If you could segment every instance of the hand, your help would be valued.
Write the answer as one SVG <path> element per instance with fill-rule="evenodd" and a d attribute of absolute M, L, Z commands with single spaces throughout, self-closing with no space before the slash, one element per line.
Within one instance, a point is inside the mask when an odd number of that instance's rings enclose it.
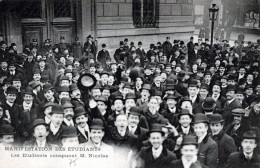
<path fill-rule="evenodd" d="M 172 125 L 168 122 L 166 126 L 168 129 L 169 127 L 169 131 L 175 134 L 174 135 L 174 136 L 178 136 L 178 132 L 176 128 L 174 128 L 176 127 Z"/>
<path fill-rule="evenodd" d="M 89 101 L 89 105 L 91 109 L 95 108 L 97 105 L 96 101 L 94 99 L 90 99 Z"/>

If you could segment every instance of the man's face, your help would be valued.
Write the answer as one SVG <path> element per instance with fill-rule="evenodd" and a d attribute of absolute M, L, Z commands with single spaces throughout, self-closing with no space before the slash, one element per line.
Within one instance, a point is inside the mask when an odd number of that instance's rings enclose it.
<path fill-rule="evenodd" d="M 101 79 L 102 83 L 107 84 L 108 80 L 108 75 L 107 74 L 103 74 L 101 77 Z"/>
<path fill-rule="evenodd" d="M 210 83 L 211 79 L 211 75 L 205 75 L 204 78 L 205 82 Z"/>
<path fill-rule="evenodd" d="M 176 67 L 175 71 L 177 72 L 175 73 L 178 73 L 182 70 L 181 67 L 177 66 L 179 67 Z"/>
<path fill-rule="evenodd" d="M 200 89 L 199 93 L 202 98 L 205 99 L 206 98 L 208 94 L 208 90 L 206 89 Z"/>
<path fill-rule="evenodd" d="M 239 71 L 240 74 L 243 75 L 244 75 L 246 71 L 245 68 L 240 68 Z"/>
<path fill-rule="evenodd" d="M 210 124 L 210 128 L 213 134 L 214 135 L 218 135 L 223 128 L 223 125 L 220 123 L 216 123 L 214 124 Z"/>
<path fill-rule="evenodd" d="M 166 102 L 169 108 L 174 108 L 176 104 L 177 103 L 175 99 L 167 99 L 167 101 Z"/>
<path fill-rule="evenodd" d="M 28 104 L 32 103 L 33 100 L 33 96 L 29 94 L 25 94 L 24 97 L 24 101 Z"/>
<path fill-rule="evenodd" d="M 128 118 L 128 122 L 130 126 L 134 127 L 138 125 L 140 120 L 138 115 L 129 114 Z"/>
<path fill-rule="evenodd" d="M 58 127 L 62 124 L 64 117 L 64 115 L 62 114 L 55 114 L 55 113 L 51 115 L 51 123 L 52 123 L 57 127 Z"/>
<path fill-rule="evenodd" d="M 16 99 L 16 94 L 7 94 L 6 97 L 7 101 L 11 103 L 14 103 Z"/>
<path fill-rule="evenodd" d="M 244 99 L 244 95 L 241 93 L 237 93 L 236 95 L 235 93 L 235 98 L 240 102 L 242 102 Z"/>
<path fill-rule="evenodd" d="M 243 147 L 243 152 L 247 153 L 248 154 L 254 153 L 253 152 L 256 147 L 257 147 L 256 140 L 254 139 L 243 139 L 243 141 L 241 143 L 242 149 Z"/>
<path fill-rule="evenodd" d="M 186 127 L 190 126 L 190 124 L 192 120 L 190 116 L 188 115 L 181 115 L 179 119 L 179 122 L 181 125 L 182 126 L 185 128 L 188 128 Z"/>
<path fill-rule="evenodd" d="M 157 99 L 155 98 L 151 98 L 148 105 L 149 109 L 151 109 L 153 111 L 157 111 L 159 108 L 159 103 Z"/>
<path fill-rule="evenodd" d="M 117 116 L 114 124 L 118 130 L 126 130 L 128 123 L 127 116 L 125 115 L 121 115 Z"/>
<path fill-rule="evenodd" d="M 250 95 L 249 96 L 253 94 L 253 88 L 247 88 L 245 91 L 246 95 Z"/>
<path fill-rule="evenodd" d="M 44 92 L 44 97 L 48 100 L 52 100 L 50 99 L 54 98 L 54 92 L 51 90 L 47 90 L 49 91 Z"/>
<path fill-rule="evenodd" d="M 239 116 L 235 115 L 234 118 L 235 125 L 236 123 L 237 125 L 240 124 L 241 120 L 242 120 L 242 116 Z"/>
<path fill-rule="evenodd" d="M 94 144 L 98 144 L 101 143 L 104 136 L 104 131 L 100 129 L 91 129 L 90 133 L 90 137 L 92 141 Z"/>
<path fill-rule="evenodd" d="M 107 105 L 102 101 L 97 101 L 97 106 L 100 112 L 106 111 L 107 107 Z"/>
<path fill-rule="evenodd" d="M 21 86 L 21 81 L 13 81 L 13 86 L 18 90 L 20 90 Z"/>
<path fill-rule="evenodd" d="M 41 77 L 41 75 L 42 74 L 38 73 L 33 75 L 33 79 L 36 81 L 40 81 Z"/>
<path fill-rule="evenodd" d="M 45 61 L 40 61 L 39 64 L 40 67 L 45 67 Z"/>
<path fill-rule="evenodd" d="M 197 96 L 197 95 L 199 91 L 200 90 L 196 87 L 188 87 L 188 91 L 190 96 L 193 97 Z"/>
<path fill-rule="evenodd" d="M 165 73 L 161 73 L 161 81 L 162 83 L 165 82 L 166 78 L 167 78 L 167 74 Z"/>
<path fill-rule="evenodd" d="M 208 127 L 205 123 L 196 123 L 198 124 L 194 124 L 194 130 L 195 134 L 199 137 L 203 137 L 202 136 L 207 133 Z"/>
<path fill-rule="evenodd" d="M 255 91 L 259 93 L 260 91 L 260 84 L 258 84 L 255 89 Z"/>
<path fill-rule="evenodd" d="M 2 68 L 5 69 L 6 69 L 8 65 L 7 62 L 2 62 L 1 65 Z"/>
<path fill-rule="evenodd" d="M 100 89 L 92 89 L 92 96 L 94 97 L 101 96 L 101 92 Z"/>
<path fill-rule="evenodd" d="M 172 72 L 172 68 L 170 67 L 166 67 L 166 71 L 168 74 Z"/>
<path fill-rule="evenodd" d="M 194 156 L 195 158 L 198 153 L 198 150 L 196 146 L 194 145 L 184 145 L 181 149 L 181 153 L 184 158 L 188 161 L 189 161 L 193 160 Z"/>
<path fill-rule="evenodd" d="M 123 101 L 121 100 L 115 100 L 114 102 L 114 106 L 116 111 L 121 111 L 124 107 Z"/>
<path fill-rule="evenodd" d="M 0 140 L 1 144 L 2 144 L 6 147 L 11 147 L 14 142 L 14 136 L 12 135 L 3 135 L 3 136 Z"/>
<path fill-rule="evenodd" d="M 162 144 L 164 139 L 163 138 L 162 134 L 158 132 L 154 132 L 150 133 L 150 135 L 149 140 L 153 147 L 153 148 L 158 149 Z"/>
<path fill-rule="evenodd" d="M 77 136 L 75 137 L 63 138 L 62 141 L 62 146 L 65 147 L 75 147 L 79 145 L 79 141 Z"/>
<path fill-rule="evenodd" d="M 34 133 L 33 134 L 36 139 L 40 141 L 46 140 L 47 137 L 49 133 L 49 130 L 48 132 L 46 126 L 42 125 L 39 125 L 34 128 Z"/>
<path fill-rule="evenodd" d="M 220 93 L 221 91 L 221 90 L 220 86 L 216 85 L 214 85 L 212 89 L 213 93 Z"/>
<path fill-rule="evenodd" d="M 224 73 L 225 72 L 225 68 L 224 67 L 220 67 L 220 69 L 219 69 L 221 73 Z"/>
<path fill-rule="evenodd" d="M 189 110 L 193 110 L 192 109 L 192 105 L 190 101 L 183 101 L 181 105 L 181 108 Z M 191 112 L 192 111 L 190 111 L 190 112 Z"/>
<path fill-rule="evenodd" d="M 50 114 L 52 110 L 52 106 L 48 106 L 50 107 L 46 107 L 44 110 L 44 114 L 49 118 L 51 118 L 51 115 Z"/>
<path fill-rule="evenodd" d="M 116 71 L 117 69 L 117 65 L 116 64 L 112 64 L 111 67 L 112 71 Z"/>
<path fill-rule="evenodd" d="M 140 78 L 136 78 L 136 86 L 141 87 L 143 83 L 142 79 Z"/>
<path fill-rule="evenodd" d="M 69 92 L 60 92 L 59 97 L 60 101 L 62 98 L 70 98 Z"/>
<path fill-rule="evenodd" d="M 80 127 L 82 128 L 86 128 L 85 127 L 87 124 L 88 118 L 84 115 L 83 115 L 76 117 L 75 123 Z"/>
<path fill-rule="evenodd" d="M 74 115 L 74 113 L 73 108 L 66 108 L 62 111 L 64 111 L 64 119 L 65 117 L 68 121 L 72 120 L 72 119 Z"/>
<path fill-rule="evenodd" d="M 108 79 L 108 83 L 109 85 L 113 85 L 115 80 L 114 76 L 109 76 Z"/>
<path fill-rule="evenodd" d="M 130 110 L 131 107 L 136 106 L 135 100 L 133 99 L 126 99 L 125 104 L 126 110 Z"/>
<path fill-rule="evenodd" d="M 110 90 L 106 89 L 105 88 L 102 92 L 102 96 L 105 96 L 107 99 L 110 95 Z"/>
<path fill-rule="evenodd" d="M 235 96 L 235 91 L 228 91 L 226 94 L 227 100 L 230 100 L 234 98 Z"/>
<path fill-rule="evenodd" d="M 252 74 L 248 74 L 247 79 L 248 82 L 252 82 L 254 78 Z"/>
<path fill-rule="evenodd" d="M 236 84 L 235 80 L 228 80 L 227 84 L 228 82 L 228 85 L 235 85 Z"/>
<path fill-rule="evenodd" d="M 71 93 L 71 97 L 73 98 L 80 99 L 81 97 L 81 93 L 79 89 L 75 89 L 77 90 L 73 90 Z"/>
<path fill-rule="evenodd" d="M 161 81 L 161 76 L 158 76 L 154 78 L 154 82 L 156 85 L 160 85 Z"/>
<path fill-rule="evenodd" d="M 10 67 L 9 65 L 9 69 L 8 67 L 9 71 L 13 72 L 11 71 L 15 71 L 16 67 L 12 65 Z"/>

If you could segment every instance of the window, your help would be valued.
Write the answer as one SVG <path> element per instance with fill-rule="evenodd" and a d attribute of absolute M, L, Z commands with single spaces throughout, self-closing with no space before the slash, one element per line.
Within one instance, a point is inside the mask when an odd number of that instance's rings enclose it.
<path fill-rule="evenodd" d="M 62 17 L 71 17 L 71 1 L 69 0 L 55 0 L 54 3 L 54 16 L 55 18 Z"/>
<path fill-rule="evenodd" d="M 42 5 L 41 0 L 32 0 L 28 1 L 25 0 L 21 1 L 20 2 L 21 6 L 20 10 L 21 8 L 21 17 L 24 18 L 41 18 L 41 10 L 42 12 L 41 6 L 42 8 L 41 3 Z"/>
<path fill-rule="evenodd" d="M 155 27 L 156 25 L 156 19 L 158 15 L 158 2 L 157 4 L 156 0 L 133 0 L 133 18 L 134 26 L 137 28 L 148 28 Z"/>

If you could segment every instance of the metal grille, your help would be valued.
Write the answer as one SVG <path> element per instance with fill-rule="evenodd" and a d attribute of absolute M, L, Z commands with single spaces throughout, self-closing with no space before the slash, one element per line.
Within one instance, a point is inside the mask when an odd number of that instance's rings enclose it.
<path fill-rule="evenodd" d="M 158 8 L 156 3 L 155 0 L 133 0 L 133 18 L 134 26 L 137 28 L 144 28 L 155 27 L 155 24 L 157 12 L 156 12 Z"/>
<path fill-rule="evenodd" d="M 55 18 L 60 17 L 71 17 L 71 1 L 69 0 L 55 0 L 54 3 L 54 16 Z"/>
<path fill-rule="evenodd" d="M 21 6 L 20 4 L 21 17 L 24 18 L 40 18 L 41 16 L 41 0 L 32 0 L 28 1 L 24 0 L 20 2 Z"/>

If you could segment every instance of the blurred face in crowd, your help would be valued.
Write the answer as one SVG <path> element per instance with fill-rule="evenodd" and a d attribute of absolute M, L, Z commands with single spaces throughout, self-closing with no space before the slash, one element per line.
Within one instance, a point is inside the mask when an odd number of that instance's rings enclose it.
<path fill-rule="evenodd" d="M 73 108 L 66 108 L 62 111 L 64 111 L 64 119 L 65 117 L 68 121 L 72 120 L 72 119 L 74 115 L 74 113 Z"/>
<path fill-rule="evenodd" d="M 247 88 L 245 91 L 246 95 L 250 96 L 251 95 L 253 94 L 253 88 Z"/>
<path fill-rule="evenodd" d="M 202 68 L 206 68 L 207 66 L 208 65 L 204 62 L 202 62 L 201 65 Z"/>
<path fill-rule="evenodd" d="M 74 136 L 76 137 L 70 137 L 62 138 L 62 146 L 65 147 L 75 147 L 79 145 L 79 143 L 78 136 Z"/>
<path fill-rule="evenodd" d="M 92 96 L 94 97 L 101 96 L 101 90 L 96 88 L 93 88 L 91 92 L 92 92 Z"/>
<path fill-rule="evenodd" d="M 150 94 L 149 90 L 143 89 L 142 88 L 141 94 L 142 98 L 147 99 L 150 97 Z"/>
<path fill-rule="evenodd" d="M 106 102 L 101 101 L 97 101 L 97 106 L 100 112 L 102 112 L 106 111 L 107 107 L 108 106 L 104 103 Z"/>
<path fill-rule="evenodd" d="M 49 135 L 49 131 L 47 130 L 46 126 L 42 125 L 39 125 L 34 128 L 34 132 L 33 134 L 36 139 L 41 142 L 45 140 L 46 140 L 47 136 Z"/>
<path fill-rule="evenodd" d="M 199 91 L 200 90 L 196 87 L 188 87 L 188 91 L 190 96 L 193 97 L 197 96 L 197 95 Z"/>
<path fill-rule="evenodd" d="M 204 99 L 206 98 L 208 94 L 208 90 L 203 88 L 204 89 L 200 89 L 199 93 L 201 98 Z"/>
<path fill-rule="evenodd" d="M 129 126 L 134 127 L 138 126 L 140 119 L 138 115 L 136 115 L 129 113 L 128 118 L 128 120 Z"/>
<path fill-rule="evenodd" d="M 215 62 L 215 66 L 218 67 L 220 66 L 220 60 L 216 60 Z"/>
<path fill-rule="evenodd" d="M 169 75 L 172 71 L 172 68 L 168 66 L 166 67 L 166 71 Z"/>
<path fill-rule="evenodd" d="M 64 57 L 60 57 L 60 64 L 61 62 L 64 66 L 66 63 L 66 58 Z"/>
<path fill-rule="evenodd" d="M 156 85 L 160 85 L 161 83 L 161 76 L 158 76 L 154 78 L 154 82 Z"/>
<path fill-rule="evenodd" d="M 147 68 L 145 70 L 145 74 L 148 76 L 152 74 L 152 73 L 151 69 Z"/>
<path fill-rule="evenodd" d="M 28 104 L 32 103 L 33 99 L 33 95 L 27 94 L 25 94 L 24 97 L 24 101 Z"/>
<path fill-rule="evenodd" d="M 60 101 L 62 98 L 70 98 L 69 92 L 60 92 L 59 97 Z"/>
<path fill-rule="evenodd" d="M 54 97 L 54 92 L 51 90 L 47 90 L 49 91 L 44 92 L 44 97 L 49 101 L 53 99 Z"/>
<path fill-rule="evenodd" d="M 14 65 L 10 65 L 8 69 L 9 69 L 10 73 L 11 72 L 15 71 L 16 67 Z"/>
<path fill-rule="evenodd" d="M 101 77 L 101 79 L 102 83 L 107 84 L 108 80 L 108 75 L 107 74 L 103 74 Z"/>
<path fill-rule="evenodd" d="M 181 105 L 182 110 L 183 109 L 186 109 L 190 111 L 191 113 L 192 111 L 192 106 L 191 101 L 183 101 Z"/>
<path fill-rule="evenodd" d="M 148 104 L 148 106 L 149 108 L 152 113 L 156 113 L 159 109 L 159 104 L 158 100 L 154 97 L 150 98 L 150 100 Z"/>
<path fill-rule="evenodd" d="M 109 76 L 108 79 L 108 83 L 109 85 L 113 85 L 115 80 L 114 76 Z"/>
<path fill-rule="evenodd" d="M 228 82 L 228 85 L 235 85 L 236 83 L 236 81 L 234 80 L 228 80 L 227 84 Z"/>
<path fill-rule="evenodd" d="M 207 133 L 208 129 L 208 125 L 204 123 L 198 123 L 194 124 L 194 130 L 195 134 L 199 137 L 201 137 Z"/>
<path fill-rule="evenodd" d="M 8 65 L 7 62 L 3 61 L 2 63 L 1 61 L 1 67 L 2 69 L 6 69 Z"/>
<path fill-rule="evenodd" d="M 102 94 L 103 97 L 104 95 L 107 99 L 110 95 L 110 90 L 108 89 L 103 89 Z"/>
<path fill-rule="evenodd" d="M 162 133 L 158 132 L 151 132 L 149 138 L 149 140 L 152 145 L 154 149 L 158 149 L 162 144 L 164 139 L 162 135 Z"/>
<path fill-rule="evenodd" d="M 246 71 L 245 68 L 240 68 L 239 71 L 240 74 L 243 75 L 244 75 Z"/>
<path fill-rule="evenodd" d="M 252 82 L 254 78 L 252 74 L 248 74 L 247 77 L 247 81 L 248 83 L 252 83 Z"/>
<path fill-rule="evenodd" d="M 235 97 L 238 101 L 239 102 L 243 102 L 244 98 L 244 95 L 241 93 L 237 93 L 236 92 Z"/>
<path fill-rule="evenodd" d="M 86 127 L 88 119 L 85 115 L 79 115 L 81 116 L 77 116 L 75 120 L 75 122 L 79 127 L 84 128 Z"/>
<path fill-rule="evenodd" d="M 72 80 L 72 73 L 67 73 L 64 75 L 68 76 L 70 81 Z"/>
<path fill-rule="evenodd" d="M 101 143 L 103 138 L 105 134 L 103 130 L 101 129 L 91 129 L 90 131 L 90 135 L 91 141 L 95 144 L 100 144 Z"/>
<path fill-rule="evenodd" d="M 179 119 L 179 123 L 180 123 L 182 127 L 186 128 L 190 126 L 192 120 L 190 116 L 188 115 L 181 115 Z"/>
<path fill-rule="evenodd" d="M 234 120 L 235 124 L 238 124 L 236 125 L 240 124 L 241 120 L 242 120 L 242 116 L 236 115 L 234 116 Z"/>
<path fill-rule="evenodd" d="M 11 103 L 14 103 L 16 99 L 17 95 L 16 97 L 16 94 L 7 94 L 6 96 L 6 100 Z"/>
<path fill-rule="evenodd" d="M 219 70 L 221 74 L 222 72 L 222 75 L 225 71 L 225 67 L 220 67 Z"/>
<path fill-rule="evenodd" d="M 215 72 L 215 67 L 210 67 L 209 72 L 210 70 L 211 74 L 214 74 Z"/>
<path fill-rule="evenodd" d="M 4 111 L 3 107 L 0 106 L 0 119 L 3 117 L 4 113 Z"/>
<path fill-rule="evenodd" d="M 219 85 L 213 85 L 212 92 L 215 93 L 221 93 L 221 89 Z"/>
<path fill-rule="evenodd" d="M 143 83 L 142 79 L 139 77 L 137 79 L 136 77 L 136 82 L 135 82 L 137 87 L 141 87 Z"/>
<path fill-rule="evenodd" d="M 176 67 L 175 71 L 177 72 L 175 73 L 178 73 L 182 70 L 181 67 L 177 66 L 179 67 Z"/>
<path fill-rule="evenodd" d="M 117 64 L 112 64 L 111 67 L 112 72 L 116 72 L 117 70 Z"/>
<path fill-rule="evenodd" d="M 243 141 L 241 143 L 242 149 L 243 147 L 243 152 L 247 153 L 245 154 L 250 154 L 254 152 L 254 150 L 257 146 L 256 140 L 254 139 L 243 139 Z"/>
<path fill-rule="evenodd" d="M 11 147 L 14 142 L 14 135 L 2 135 L 2 137 L 0 137 L 0 142 L 3 146 L 7 147 Z"/>
<path fill-rule="evenodd" d="M 44 110 L 44 112 L 45 116 L 49 118 L 50 120 L 51 116 L 50 114 L 52 110 L 52 106 L 48 106 L 50 107 L 46 107 Z"/>
<path fill-rule="evenodd" d="M 176 101 L 175 99 L 167 99 L 166 103 L 170 109 L 171 109 L 175 107 L 177 102 Z"/>
<path fill-rule="evenodd" d="M 52 122 L 54 126 L 57 127 L 61 126 L 62 122 L 63 122 L 64 116 L 63 114 L 59 114 L 53 113 L 51 116 L 51 124 Z"/>
<path fill-rule="evenodd" d="M 161 73 L 161 83 L 165 82 L 166 78 L 167 78 L 167 74 L 165 73 Z"/>
<path fill-rule="evenodd" d="M 255 90 L 258 94 L 260 91 L 260 84 L 258 84 L 255 89 Z"/>
<path fill-rule="evenodd" d="M 21 86 L 21 81 L 13 81 L 13 86 L 18 90 L 20 90 Z"/>
<path fill-rule="evenodd" d="M 227 91 L 226 95 L 227 99 L 228 100 L 232 100 L 235 96 L 235 91 Z"/>
<path fill-rule="evenodd" d="M 40 61 L 39 64 L 40 67 L 45 67 L 45 61 Z"/>
<path fill-rule="evenodd" d="M 73 90 L 71 93 L 71 97 L 73 98 L 80 99 L 81 97 L 81 93 L 79 89 L 75 89 L 77 90 Z"/>
<path fill-rule="evenodd" d="M 128 123 L 127 116 L 123 114 L 121 114 L 117 116 L 115 121 L 114 124 L 116 126 L 117 130 L 121 131 L 125 131 L 127 129 Z"/>
<path fill-rule="evenodd" d="M 206 83 L 210 83 L 211 81 L 211 75 L 208 75 L 208 74 L 204 76 L 204 79 Z"/>
<path fill-rule="evenodd" d="M 212 133 L 214 134 L 212 135 L 218 135 L 221 131 L 223 129 L 223 125 L 220 123 L 215 123 L 213 124 L 214 123 L 210 124 L 210 128 Z"/>
<path fill-rule="evenodd" d="M 184 145 L 183 147 L 182 145 L 181 151 L 182 157 L 184 157 L 187 161 L 191 161 L 196 157 L 198 153 L 198 149 L 197 149 L 196 145 Z"/>
<path fill-rule="evenodd" d="M 135 100 L 133 99 L 127 99 L 125 100 L 125 104 L 126 110 L 128 110 L 129 111 L 131 107 L 136 106 Z"/>
<path fill-rule="evenodd" d="M 37 73 L 33 75 L 33 79 L 36 81 L 40 81 L 41 77 L 41 74 L 39 73 Z"/>
<path fill-rule="evenodd" d="M 119 99 L 117 100 L 115 100 L 114 103 L 114 107 L 116 111 L 121 111 L 124 107 L 123 101 Z"/>

